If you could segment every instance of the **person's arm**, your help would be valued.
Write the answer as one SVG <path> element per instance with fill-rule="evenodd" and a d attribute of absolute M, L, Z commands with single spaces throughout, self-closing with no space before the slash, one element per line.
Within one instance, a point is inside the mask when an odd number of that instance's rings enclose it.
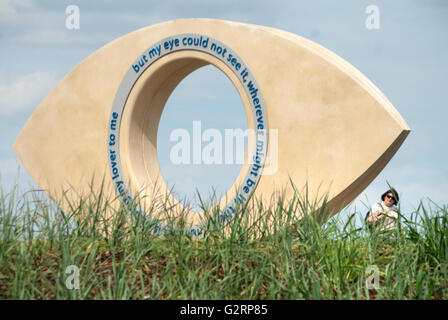
<path fill-rule="evenodd" d="M 396 207 L 395 207 L 390 211 L 389 211 L 387 215 L 389 219 L 390 223 L 390 228 L 396 227 L 395 226 L 399 216 Z"/>
<path fill-rule="evenodd" d="M 377 215 L 370 214 L 368 218 L 367 217 L 367 222 L 370 224 L 375 223 L 377 226 L 382 218 L 383 218 L 384 214 L 382 213 L 380 213 Z"/>
<path fill-rule="evenodd" d="M 380 220 L 383 216 L 383 211 L 380 205 L 376 204 L 371 208 L 370 213 L 367 219 L 367 221 L 369 224 L 370 226 L 373 222 L 377 226 Z"/>
<path fill-rule="evenodd" d="M 377 216 L 376 214 L 375 221 L 377 227 L 382 221 L 381 221 L 385 216 L 384 212 L 380 212 Z"/>
<path fill-rule="evenodd" d="M 372 213 L 372 211 L 370 211 L 370 213 L 367 218 L 366 220 L 370 226 L 370 223 L 371 225 L 374 220 L 374 217 Z"/>

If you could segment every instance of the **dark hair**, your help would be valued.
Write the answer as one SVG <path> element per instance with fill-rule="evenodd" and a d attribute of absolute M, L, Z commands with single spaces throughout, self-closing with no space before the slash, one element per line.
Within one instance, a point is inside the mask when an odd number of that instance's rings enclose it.
<path fill-rule="evenodd" d="M 392 188 L 388 190 L 381 196 L 381 199 L 383 202 L 387 194 L 392 193 L 395 199 L 394 204 L 397 204 L 399 202 L 399 198 L 398 193 L 394 188 Z"/>

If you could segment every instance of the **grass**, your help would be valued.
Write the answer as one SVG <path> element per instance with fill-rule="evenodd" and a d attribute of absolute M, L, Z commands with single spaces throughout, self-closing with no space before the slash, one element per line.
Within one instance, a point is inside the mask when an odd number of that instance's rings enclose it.
<path fill-rule="evenodd" d="M 252 199 L 252 208 L 239 208 L 234 218 L 223 227 L 217 211 L 208 211 L 207 228 L 203 237 L 191 237 L 181 217 L 173 218 L 163 235 L 155 232 L 157 225 L 152 219 L 144 218 L 135 209 L 122 207 L 111 214 L 110 202 L 100 196 L 81 200 L 68 212 L 62 212 L 37 191 L 21 195 L 14 190 L 0 195 L 0 299 L 444 299 L 448 298 L 448 219 L 447 206 L 439 206 L 432 203 L 422 204 L 407 218 L 402 216 L 396 233 L 393 237 L 369 231 L 366 227 L 357 228 L 353 221 L 365 214 L 354 212 L 344 224 L 337 219 L 324 220 L 326 204 L 319 208 L 299 192 L 289 204 L 280 197 L 269 209 Z M 366 288 L 367 270 L 370 266 L 377 266 L 379 286 L 378 290 Z M 68 289 L 75 285 L 72 264 L 79 269 L 79 288 Z M 71 216 L 82 215 L 83 219 L 74 224 Z M 306 213 L 305 219 L 297 219 L 299 213 Z M 254 211 L 259 214 L 260 219 L 252 219 Z"/>

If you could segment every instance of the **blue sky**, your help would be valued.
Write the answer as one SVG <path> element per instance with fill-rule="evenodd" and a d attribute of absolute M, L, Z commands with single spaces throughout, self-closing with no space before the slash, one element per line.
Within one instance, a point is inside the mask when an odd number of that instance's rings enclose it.
<path fill-rule="evenodd" d="M 57 82 L 86 57 L 109 42 L 134 30 L 167 20 L 196 17 L 224 19 L 268 26 L 285 30 L 313 40 L 336 53 L 360 70 L 385 94 L 413 130 L 398 152 L 382 172 L 353 203 L 361 211 L 367 211 L 362 203 L 373 204 L 387 187 L 387 180 L 400 192 L 402 210 L 409 213 L 423 199 L 429 198 L 439 204 L 446 204 L 448 191 L 448 151 L 446 147 L 448 110 L 447 72 L 448 68 L 448 1 L 418 1 L 414 0 L 376 1 L 349 0 L 341 1 L 320 0 L 312 1 L 201 1 L 197 0 L 187 1 L 60 1 L 0 0 L 0 172 L 3 189 L 8 191 L 17 181 L 24 190 L 36 187 L 24 169 L 15 155 L 12 145 L 24 124 L 40 102 Z M 168 140 L 167 133 L 171 127 L 191 128 L 192 120 L 202 120 L 205 128 L 224 128 L 246 127 L 244 114 L 237 94 L 228 80 L 210 67 L 206 67 L 190 75 L 176 90 L 168 103 L 162 119 L 159 142 Z M 167 163 L 166 148 L 159 155 L 164 176 L 170 184 L 176 182 L 180 192 L 186 194 L 196 186 L 203 192 L 209 187 L 208 181 L 215 181 L 214 186 L 221 192 L 230 186 L 238 173 L 239 166 L 201 167 L 174 168 Z M 80 10 L 80 30 L 68 30 L 65 25 L 66 9 L 70 5 L 77 5 Z M 365 11 L 368 5 L 377 5 L 380 11 L 380 30 L 369 30 L 364 26 L 368 15 Z M 216 123 L 217 116 L 221 121 L 221 127 Z"/>

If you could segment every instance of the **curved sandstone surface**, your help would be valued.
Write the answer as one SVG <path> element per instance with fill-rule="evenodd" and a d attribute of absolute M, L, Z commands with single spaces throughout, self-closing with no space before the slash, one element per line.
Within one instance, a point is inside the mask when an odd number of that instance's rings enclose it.
<path fill-rule="evenodd" d="M 123 191 L 114 176 L 118 172 L 130 195 L 144 195 L 145 206 L 153 206 L 158 199 L 169 193 L 161 176 L 157 159 L 157 128 L 165 102 L 180 81 L 194 70 L 208 64 L 212 64 L 226 74 L 240 94 L 248 120 L 248 128 L 265 130 L 266 134 L 263 175 L 255 178 L 247 194 L 269 202 L 272 196 L 282 191 L 287 198 L 292 196 L 291 181 L 300 189 L 307 183 L 310 197 L 318 197 L 326 193 L 333 214 L 353 200 L 380 172 L 396 152 L 410 131 L 409 127 L 386 97 L 364 76 L 346 61 L 316 43 L 291 33 L 267 27 L 227 21 L 207 19 L 185 19 L 161 23 L 138 30 L 115 40 L 90 55 L 61 80 L 41 103 L 28 121 L 14 144 L 14 149 L 33 178 L 58 204 L 65 190 L 71 198 L 103 189 L 111 193 Z M 252 167 L 246 160 L 234 186 L 220 202 L 223 207 L 242 190 L 247 183 Z M 111 129 L 120 131 L 114 141 L 118 149 L 110 150 Z M 245 81 L 251 78 L 257 86 L 255 97 Z M 188 39 L 182 42 L 186 34 L 198 39 L 196 49 L 193 42 L 188 48 Z M 251 157 L 256 149 L 254 139 L 249 146 L 247 157 Z M 116 122 L 112 111 L 116 106 L 122 112 Z M 115 156 L 120 157 L 120 171 L 114 168 Z M 192 221 L 196 223 L 202 219 L 201 215 L 191 214 Z M 244 68 L 250 71 L 250 77 L 244 78 Z M 263 127 L 256 119 L 263 115 Z M 171 196 L 170 201 L 180 206 Z M 220 44 L 222 52 L 216 52 Z M 261 105 L 257 114 L 257 102 Z"/>

